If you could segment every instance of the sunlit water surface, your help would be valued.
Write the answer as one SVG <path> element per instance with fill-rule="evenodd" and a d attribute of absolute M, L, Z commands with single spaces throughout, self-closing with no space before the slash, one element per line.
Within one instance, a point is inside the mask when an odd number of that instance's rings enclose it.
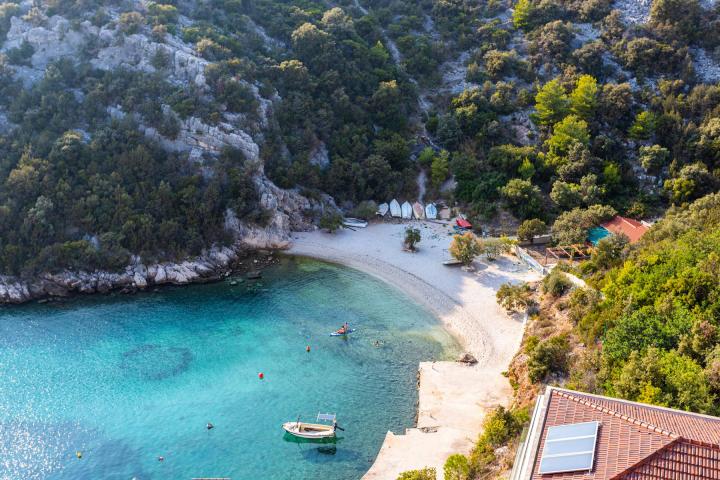
<path fill-rule="evenodd" d="M 387 430 L 401 432 L 413 424 L 417 399 L 416 372 L 420 360 L 447 358 L 457 351 L 454 343 L 431 316 L 397 290 L 355 270 L 303 259 L 288 259 L 266 272 L 263 279 L 230 286 L 230 282 L 164 289 L 155 293 L 77 298 L 58 304 L 0 308 L 0 480 L 72 480 L 189 479 L 195 477 L 229 477 L 233 479 L 358 479 L 371 466 Z M 300 415 L 311 420 L 319 410 L 338 413 L 339 424 L 346 429 L 336 445 L 299 444 L 286 441 L 279 425 Z M 345 319 L 359 330 L 347 339 L 328 336 Z M 208 421 L 216 427 L 207 431 Z"/>

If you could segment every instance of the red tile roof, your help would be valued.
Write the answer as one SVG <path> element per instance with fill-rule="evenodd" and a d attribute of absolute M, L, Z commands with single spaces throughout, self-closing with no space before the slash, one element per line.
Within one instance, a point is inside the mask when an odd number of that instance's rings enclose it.
<path fill-rule="evenodd" d="M 600 225 L 614 234 L 623 234 L 627 236 L 632 244 L 636 242 L 647 232 L 648 227 L 637 221 L 629 218 L 624 217 L 617 215 L 610 220 Z"/>
<path fill-rule="evenodd" d="M 532 479 L 592 479 L 643 480 L 666 479 L 688 480 L 695 479 L 720 479 L 720 418 L 686 412 L 556 388 L 551 388 L 550 394 L 532 474 Z M 594 466 L 591 472 L 581 471 L 540 475 L 538 471 L 548 427 L 598 420 L 601 424 L 598 433 Z"/>

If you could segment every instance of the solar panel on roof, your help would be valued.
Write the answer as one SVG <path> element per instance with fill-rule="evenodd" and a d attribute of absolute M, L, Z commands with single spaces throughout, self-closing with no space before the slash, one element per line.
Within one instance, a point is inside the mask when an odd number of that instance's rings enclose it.
<path fill-rule="evenodd" d="M 540 463 L 539 473 L 544 474 L 587 470 L 590 471 L 593 466 L 599 421 L 580 423 L 549 427 L 547 433 Z"/>

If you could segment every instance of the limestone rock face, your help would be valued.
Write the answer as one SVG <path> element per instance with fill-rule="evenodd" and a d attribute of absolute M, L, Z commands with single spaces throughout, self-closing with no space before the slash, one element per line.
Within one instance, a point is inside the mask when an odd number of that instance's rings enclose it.
<path fill-rule="evenodd" d="M 196 258 L 178 263 L 167 262 L 148 265 L 137 263 L 127 266 L 123 272 L 88 271 L 66 271 L 55 274 L 44 274 L 29 280 L 23 280 L 11 277 L 0 277 L 0 303 L 21 303 L 37 298 L 52 296 L 66 296 L 72 293 L 101 293 L 120 288 L 132 288 L 143 289 L 149 286 L 165 284 L 185 284 L 205 279 L 212 279 L 227 268 L 238 256 L 238 249 L 229 247 L 214 247 Z"/>
<path fill-rule="evenodd" d="M 86 293 L 107 292 L 114 289 L 143 289 L 154 285 L 171 284 L 179 285 L 216 278 L 230 267 L 241 251 L 249 249 L 284 249 L 290 247 L 290 231 L 313 229 L 311 218 L 318 216 L 326 209 L 337 209 L 331 197 L 322 194 L 319 201 L 311 201 L 294 191 L 281 189 L 268 180 L 260 170 L 255 179 L 262 207 L 271 213 L 269 221 L 263 226 L 242 223 L 230 209 L 225 214 L 225 228 L 234 236 L 233 246 L 212 247 L 198 257 L 186 261 L 143 264 L 137 256 L 121 272 L 91 271 L 66 271 L 52 274 L 46 273 L 30 279 L 0 276 L 0 303 L 22 303 L 33 299 L 51 296 L 66 296 L 72 293 Z"/>
<path fill-rule="evenodd" d="M 156 69 L 151 63 L 159 52 L 164 54 L 168 60 L 168 80 L 175 83 L 192 82 L 201 87 L 205 85 L 204 73 L 208 62 L 196 54 L 192 47 L 172 36 L 168 35 L 165 43 L 158 43 L 142 34 L 125 35 L 115 28 L 97 27 L 87 21 L 83 22 L 75 29 L 71 28 L 70 22 L 62 16 L 56 15 L 47 20 L 46 24 L 38 26 L 30 24 L 19 17 L 12 17 L 10 29 L 2 51 L 18 47 L 25 41 L 34 47 L 34 53 L 31 59 L 32 68 L 20 68 L 17 73 L 27 84 L 41 78 L 47 65 L 52 62 L 64 58 L 76 58 L 89 42 L 94 42 L 100 47 L 96 55 L 90 62 L 93 67 L 103 70 L 111 70 L 122 67 L 153 73 Z"/>
<path fill-rule="evenodd" d="M 152 73 L 157 69 L 151 63 L 158 53 L 163 54 L 168 60 L 169 80 L 177 83 L 186 82 L 192 82 L 199 86 L 205 86 L 205 78 L 204 73 L 208 62 L 195 54 L 192 48 L 171 36 L 167 37 L 167 43 L 158 43 L 141 34 L 121 36 L 114 30 L 104 29 L 98 33 L 106 46 L 100 50 L 95 58 L 90 61 L 94 67 L 104 70 L 110 70 L 120 67 L 126 67 Z"/>
<path fill-rule="evenodd" d="M 208 125 L 198 118 L 190 117 L 180 122 L 180 131 L 176 139 L 170 139 L 161 135 L 153 127 L 143 127 L 145 135 L 156 140 L 167 150 L 182 152 L 196 152 L 190 157 L 199 156 L 204 152 L 218 154 L 226 147 L 236 148 L 243 152 L 246 158 L 253 162 L 259 161 L 259 147 L 250 135 L 228 123 L 220 123 L 216 125 Z"/>
<path fill-rule="evenodd" d="M 191 160 L 215 156 L 228 147 L 240 150 L 255 170 L 252 174 L 262 208 L 269 212 L 269 220 L 262 225 L 249 224 L 238 219 L 233 211 L 225 212 L 225 228 L 232 234 L 233 246 L 223 247 L 213 246 L 198 257 L 182 261 L 145 264 L 137 256 L 120 272 L 92 271 L 64 271 L 56 273 L 44 273 L 31 278 L 0 276 L 0 303 L 17 303 L 48 296 L 64 296 L 74 292 L 88 293 L 108 291 L 112 289 L 142 289 L 161 284 L 184 284 L 214 278 L 228 269 L 243 249 L 282 249 L 290 246 L 290 231 L 313 229 L 311 218 L 317 218 L 325 208 L 337 209 L 331 197 L 322 194 L 318 200 L 311 201 L 296 192 L 280 189 L 264 175 L 258 142 L 262 142 L 262 134 L 257 134 L 255 138 L 249 133 L 268 125 L 277 95 L 264 99 L 257 86 L 244 82 L 259 100 L 258 125 L 250 124 L 244 115 L 225 113 L 219 123 L 211 125 L 196 117 L 178 119 L 180 127 L 177 137 L 173 139 L 163 136 L 154 128 L 144 125 L 140 113 L 125 112 L 118 106 L 108 107 L 108 113 L 113 119 L 133 115 L 143 133 L 170 151 L 187 153 Z M 122 33 L 113 21 L 100 28 L 87 21 L 74 25 L 64 17 L 57 15 L 30 23 L 19 16 L 12 17 L 9 31 L 0 51 L 6 51 L 27 42 L 35 49 L 28 66 L 13 66 L 16 76 L 28 87 L 42 78 L 48 65 L 60 59 L 76 60 L 93 51 L 89 61 L 94 68 L 109 71 L 121 68 L 151 73 L 156 71 L 155 59 L 164 57 L 163 73 L 168 81 L 180 85 L 194 83 L 203 94 L 212 94 L 204 78 L 208 62 L 197 54 L 193 46 L 172 35 L 166 35 L 162 43 L 155 41 L 147 31 L 129 35 Z M 327 148 L 320 143 L 313 161 L 322 166 L 329 164 Z M 14 128 L 0 112 L 0 130 Z M 270 48 L 280 46 L 257 27 Z M 109 16 L 116 20 L 120 12 L 109 8 Z M 131 0 L 141 11 L 144 7 L 143 0 Z M 31 6 L 30 1 L 24 1 L 21 7 L 26 12 Z M 162 112 L 167 115 L 175 115 L 166 104 Z"/>

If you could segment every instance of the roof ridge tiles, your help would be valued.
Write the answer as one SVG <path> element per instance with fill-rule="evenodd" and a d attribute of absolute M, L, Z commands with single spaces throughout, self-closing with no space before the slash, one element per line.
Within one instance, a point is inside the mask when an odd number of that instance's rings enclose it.
<path fill-rule="evenodd" d="M 682 438 L 681 436 L 676 433 L 664 429 L 660 427 L 628 415 L 623 414 L 619 412 L 597 404 L 586 399 L 581 398 L 563 391 L 553 389 L 553 393 L 560 396 L 589 407 L 604 413 L 621 419 L 628 422 L 642 427 L 662 435 L 664 435 L 676 440 Z"/>
<path fill-rule="evenodd" d="M 618 473 L 611 478 L 611 480 L 620 480 L 627 475 L 632 472 L 645 465 L 651 461 L 658 456 L 674 447 L 679 443 L 683 441 L 683 437 L 678 437 L 673 440 L 655 451 L 651 453 L 634 464 L 629 466 L 624 470 Z"/>

